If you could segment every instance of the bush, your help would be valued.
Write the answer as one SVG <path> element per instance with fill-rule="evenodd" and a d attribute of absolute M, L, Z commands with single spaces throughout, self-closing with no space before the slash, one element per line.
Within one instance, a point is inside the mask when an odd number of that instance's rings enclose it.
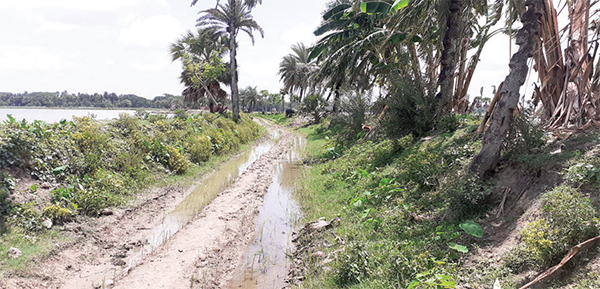
<path fill-rule="evenodd" d="M 183 173 L 187 170 L 189 165 L 187 161 L 183 155 L 181 154 L 179 150 L 169 145 L 166 146 L 166 151 L 168 159 L 167 164 L 169 169 L 174 172 L 178 174 L 182 174 Z"/>
<path fill-rule="evenodd" d="M 103 209 L 120 204 L 122 200 L 108 193 L 97 190 L 91 189 L 82 189 L 84 190 L 79 190 L 73 195 L 73 200 L 79 210 L 83 213 L 87 215 L 94 216 L 98 216 Z"/>
<path fill-rule="evenodd" d="M 174 116 L 172 116 L 176 119 L 184 120 L 184 121 L 188 119 L 189 116 L 185 110 L 181 109 L 176 109 L 174 112 Z"/>
<path fill-rule="evenodd" d="M 60 204 L 55 204 L 53 205 L 49 205 L 43 208 L 43 216 L 47 217 L 54 221 L 59 223 L 64 222 L 70 219 L 74 216 L 76 215 L 77 211 L 75 208 L 71 209 L 65 208 L 59 205 Z"/>
<path fill-rule="evenodd" d="M 387 135 L 391 138 L 398 138 L 412 133 L 416 138 L 427 134 L 434 128 L 436 116 L 435 115 L 435 97 L 425 95 L 416 88 L 415 84 L 410 80 L 404 78 L 393 83 L 388 96 L 383 100 L 383 104 L 388 106 L 383 123 L 383 127 Z"/>
<path fill-rule="evenodd" d="M 205 136 L 199 136 L 195 135 L 190 137 L 186 143 L 186 150 L 190 156 L 190 160 L 195 163 L 199 164 L 199 163 L 208 161 L 212 152 L 212 146 L 211 142 L 209 138 Z"/>
<path fill-rule="evenodd" d="M 36 210 L 32 208 L 31 204 L 24 205 L 20 204 L 15 204 L 11 206 L 9 214 L 9 223 L 13 226 L 22 228 L 28 231 L 34 232 L 39 231 L 43 229 L 41 216 Z"/>
<path fill-rule="evenodd" d="M 484 204 L 484 202 L 491 193 L 491 189 L 480 179 L 474 176 L 470 175 L 461 176 L 457 175 L 451 176 L 447 178 L 442 186 L 441 190 L 445 191 L 450 200 L 449 203 L 449 207 L 452 212 L 452 217 L 461 218 L 478 214 L 486 210 L 487 208 Z"/>
<path fill-rule="evenodd" d="M 534 148 L 540 148 L 545 144 L 544 135 L 544 131 L 540 124 L 536 124 L 528 114 L 524 113 L 525 114 L 518 114 L 515 118 L 514 123 L 511 127 L 507 141 L 505 141 L 507 151 L 512 154 L 518 154 L 529 153 Z"/>
<path fill-rule="evenodd" d="M 570 248 L 588 239 L 598 235 L 600 231 L 600 222 L 590 199 L 585 198 L 575 189 L 564 186 L 560 186 L 541 196 L 542 208 L 540 218 L 527 224 L 521 232 L 523 245 L 514 250 L 522 252 L 511 252 L 517 256 L 528 256 L 533 258 L 533 264 L 542 267 L 546 267 L 558 258 L 562 258 Z M 518 258 L 512 257 L 508 265 L 515 268 L 521 268 L 528 263 Z"/>
<path fill-rule="evenodd" d="M 188 167 L 187 161 L 180 151 L 176 149 L 170 145 L 163 145 L 160 141 L 156 140 L 151 144 L 146 144 L 150 151 L 152 155 L 152 159 L 160 163 L 166 167 L 173 172 L 180 174 L 186 171 Z"/>
<path fill-rule="evenodd" d="M 339 132 L 338 137 L 342 140 L 354 140 L 364 135 L 362 124 L 367 123 L 366 116 L 369 109 L 371 95 L 351 94 L 348 101 L 341 104 L 341 112 L 332 116 L 330 126 L 339 126 L 343 129 Z"/>
<path fill-rule="evenodd" d="M 322 115 L 325 111 L 325 107 L 328 103 L 319 95 L 307 95 L 302 102 L 302 105 L 300 109 L 300 112 L 307 115 L 312 115 L 314 124 L 319 124 L 321 121 Z"/>
<path fill-rule="evenodd" d="M 346 253 L 341 255 L 338 260 L 339 263 L 336 278 L 338 285 L 342 286 L 346 286 L 358 283 L 367 279 L 370 275 L 370 254 L 359 245 L 355 244 L 352 248 L 348 249 Z"/>

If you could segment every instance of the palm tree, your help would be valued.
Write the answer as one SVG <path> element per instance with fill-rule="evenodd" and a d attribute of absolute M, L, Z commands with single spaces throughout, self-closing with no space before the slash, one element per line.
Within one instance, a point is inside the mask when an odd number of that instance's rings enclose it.
<path fill-rule="evenodd" d="M 423 75 L 428 78 L 421 83 L 438 83 L 436 87 L 428 92 L 434 95 L 439 86 L 438 100 L 439 113 L 449 113 L 452 109 L 463 112 L 469 107 L 465 96 L 480 55 L 484 45 L 497 31 L 490 32 L 490 28 L 500 19 L 497 10 L 501 5 L 502 0 L 497 0 L 495 4 L 488 7 L 487 0 L 416 0 L 410 2 L 409 6 L 392 16 L 388 24 L 393 29 L 404 32 L 408 35 L 407 39 L 418 38 L 418 46 L 413 48 L 414 42 L 407 41 L 407 47 L 413 67 L 420 67 L 423 63 L 426 71 Z M 467 66 L 467 49 L 477 48 L 477 52 L 473 56 Z M 486 22 L 483 26 L 479 24 L 481 16 L 485 16 Z M 415 72 L 417 79 L 421 77 Z"/>
<path fill-rule="evenodd" d="M 517 35 L 517 42 L 519 49 L 512 57 L 509 65 L 511 69 L 502 86 L 500 92 L 502 97 L 492 115 L 489 128 L 484 135 L 482 142 L 482 148 L 479 154 L 473 158 L 469 166 L 470 172 L 483 177 L 496 168 L 500 158 L 501 149 L 511 124 L 514 113 L 520 98 L 520 87 L 524 84 L 529 70 L 527 62 L 530 57 L 532 57 L 538 48 L 539 38 L 541 27 L 539 23 L 544 13 L 546 4 L 544 0 L 532 0 L 527 2 L 527 8 L 521 17 L 523 25 Z"/>
<path fill-rule="evenodd" d="M 337 112 L 340 100 L 340 90 L 343 85 L 348 85 L 358 89 L 367 89 L 371 87 L 376 79 L 378 72 L 377 68 L 384 66 L 386 56 L 384 44 L 392 35 L 392 31 L 385 27 L 385 22 L 388 16 L 395 11 L 391 5 L 393 1 L 368 2 L 375 6 L 363 6 L 361 1 L 338 1 L 330 2 L 329 9 L 323 13 L 323 21 L 314 34 L 322 37 L 312 49 L 311 57 L 318 60 L 319 69 L 314 78 L 316 82 L 323 83 L 334 95 L 333 111 Z"/>
<path fill-rule="evenodd" d="M 226 0 L 224 5 L 217 1 L 217 7 L 201 11 L 202 16 L 198 18 L 196 26 L 202 29 L 213 29 L 216 33 L 228 36 L 228 44 L 230 59 L 231 83 L 231 96 L 234 119 L 239 119 L 239 114 L 240 110 L 239 105 L 238 77 L 237 68 L 237 44 L 236 40 L 240 31 L 246 33 L 254 45 L 254 37 L 253 32 L 258 31 L 264 38 L 264 31 L 252 17 L 251 13 L 251 9 L 262 2 L 261 0 Z"/>
<path fill-rule="evenodd" d="M 311 75 L 316 71 L 317 67 L 313 60 L 310 59 L 310 49 L 302 43 L 297 43 L 291 47 L 293 53 L 285 56 L 280 64 L 280 68 L 278 73 L 281 77 L 281 81 L 283 81 L 285 90 L 289 93 L 296 91 L 299 91 L 299 98 L 301 102 L 303 97 L 309 85 Z"/>
<path fill-rule="evenodd" d="M 172 43 L 170 48 L 173 61 L 181 60 L 183 65 L 183 70 L 180 77 L 182 83 L 186 85 L 183 95 L 186 102 L 197 102 L 207 97 L 208 103 L 212 113 L 214 107 L 220 99 L 226 99 L 226 92 L 221 89 L 221 84 L 230 84 L 230 75 L 221 60 L 224 53 L 226 53 L 225 38 L 219 37 L 211 29 L 197 31 L 197 33 L 189 32 L 174 43 Z"/>

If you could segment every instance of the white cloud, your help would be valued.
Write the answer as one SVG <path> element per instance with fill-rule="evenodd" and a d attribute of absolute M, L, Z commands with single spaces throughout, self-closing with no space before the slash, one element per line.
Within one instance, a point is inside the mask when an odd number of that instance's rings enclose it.
<path fill-rule="evenodd" d="M 313 34 L 314 31 L 317 27 L 318 23 L 309 24 L 309 23 L 302 22 L 297 24 L 293 27 L 284 31 L 281 37 L 283 41 L 282 45 L 284 44 L 288 50 L 291 45 L 301 42 L 308 46 L 316 42 L 318 38 Z"/>
<path fill-rule="evenodd" d="M 80 26 L 78 25 L 54 22 L 43 22 L 39 28 L 38 27 L 37 32 L 71 32 L 76 30 L 80 28 Z"/>
<path fill-rule="evenodd" d="M 44 8 L 60 8 L 70 10 L 106 11 L 110 11 L 124 7 L 134 5 L 140 1 L 138 0 L 103 0 L 99 1 L 95 0 L 29 0 L 25 1 L 0 1 L 0 8 L 5 9 L 11 9 L 24 10 Z"/>
<path fill-rule="evenodd" d="M 185 31 L 178 19 L 170 15 L 156 15 L 148 18 L 131 20 L 129 26 L 123 29 L 119 37 L 119 42 L 127 45 L 140 46 L 148 48 L 157 45 L 167 45 Z"/>
<path fill-rule="evenodd" d="M 0 66 L 4 70 L 44 70 L 57 71 L 65 67 L 68 60 L 43 48 L 16 46 L 0 46 Z"/>
<path fill-rule="evenodd" d="M 156 61 L 150 62 L 145 62 L 141 63 L 137 62 L 132 65 L 132 67 L 136 70 L 143 72 L 152 71 L 160 71 L 165 69 L 170 65 L 170 61 L 166 57 L 164 58 L 154 60 Z"/>

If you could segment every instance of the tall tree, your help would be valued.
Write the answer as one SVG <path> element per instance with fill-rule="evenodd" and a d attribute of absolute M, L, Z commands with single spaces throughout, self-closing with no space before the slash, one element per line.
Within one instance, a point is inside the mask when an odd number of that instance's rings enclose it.
<path fill-rule="evenodd" d="M 186 102 L 198 102 L 206 97 L 211 112 L 215 112 L 213 108 L 219 100 L 226 98 L 226 93 L 221 87 L 220 83 L 226 84 L 230 84 L 230 73 L 226 72 L 226 68 L 221 59 L 226 50 L 226 39 L 215 34 L 213 30 L 209 29 L 205 29 L 194 33 L 190 32 L 171 45 L 171 53 L 173 60 L 181 60 L 183 65 L 183 70 L 180 77 L 182 83 L 186 85 L 183 95 Z"/>
<path fill-rule="evenodd" d="M 317 67 L 314 61 L 310 59 L 310 49 L 302 43 L 297 43 L 291 47 L 293 53 L 286 55 L 281 62 L 279 66 L 280 68 L 278 74 L 279 74 L 284 85 L 284 89 L 289 93 L 296 91 L 298 91 L 300 100 L 301 102 L 304 94 L 310 85 L 309 83 L 312 74 L 316 71 Z"/>
<path fill-rule="evenodd" d="M 315 80 L 322 83 L 334 93 L 334 100 L 333 111 L 337 112 L 340 100 L 340 90 L 343 85 L 358 89 L 370 89 L 382 71 L 387 71 L 391 62 L 398 62 L 397 51 L 389 48 L 396 46 L 401 39 L 405 37 L 403 33 L 395 33 L 385 25 L 389 17 L 401 9 L 407 6 L 408 1 L 397 1 L 388 0 L 367 2 L 357 1 L 334 1 L 330 3 L 329 8 L 323 14 L 323 21 L 314 34 L 322 37 L 312 49 L 311 58 L 318 58 L 319 71 L 315 75 Z"/>
<path fill-rule="evenodd" d="M 482 141 L 482 148 L 479 154 L 471 161 L 469 169 L 473 173 L 478 174 L 481 178 L 496 168 L 499 160 L 502 146 L 512 122 L 515 110 L 520 98 L 520 87 L 524 84 L 529 70 L 527 63 L 528 59 L 533 56 L 538 46 L 540 34 L 540 20 L 545 10 L 545 0 L 525 0 L 526 10 L 521 19 L 523 26 L 517 34 L 516 40 L 516 44 L 520 46 L 518 51 L 513 55 L 509 64 L 510 68 L 510 73 L 505 79 L 500 92 L 502 97 L 492 115 L 489 128 L 486 132 Z"/>
<path fill-rule="evenodd" d="M 246 33 L 254 45 L 254 36 L 253 32 L 258 31 L 264 38 L 264 31 L 252 17 L 251 11 L 257 4 L 261 4 L 262 0 L 223 0 L 224 4 L 222 4 L 218 0 L 215 8 L 201 11 L 202 16 L 198 18 L 196 26 L 202 29 L 214 29 L 214 31 L 228 37 L 228 44 L 230 59 L 231 83 L 231 97 L 234 119 L 239 119 L 239 114 L 240 110 L 239 103 L 238 78 L 237 67 L 237 37 L 240 31 Z M 196 1 L 192 1 L 192 5 L 196 3 Z"/>

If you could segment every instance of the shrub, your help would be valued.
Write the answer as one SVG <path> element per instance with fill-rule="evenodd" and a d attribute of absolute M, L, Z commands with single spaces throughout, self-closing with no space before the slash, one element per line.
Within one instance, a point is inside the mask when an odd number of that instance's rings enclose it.
<path fill-rule="evenodd" d="M 76 215 L 77 211 L 75 208 L 71 209 L 65 208 L 59 205 L 59 204 L 55 204 L 53 205 L 49 205 L 43 208 L 43 216 L 47 217 L 51 219 L 56 222 L 62 222 L 66 221 L 70 219 L 74 216 Z"/>
<path fill-rule="evenodd" d="M 336 276 L 337 285 L 345 286 L 355 284 L 365 280 L 370 276 L 370 255 L 368 251 L 363 249 L 361 245 L 356 244 L 349 249 L 346 249 L 345 253 L 338 257 L 339 264 Z"/>
<path fill-rule="evenodd" d="M 331 119 L 331 126 L 340 125 L 342 128 L 338 136 L 342 140 L 354 140 L 364 135 L 364 132 L 362 128 L 362 124 L 367 122 L 366 119 L 366 115 L 369 109 L 370 101 L 370 95 L 353 94 L 349 96 L 348 101 L 341 104 L 341 113 L 334 114 Z"/>
<path fill-rule="evenodd" d="M 88 117 L 74 117 L 75 122 L 76 120 L 76 125 L 79 130 L 78 132 L 73 133 L 72 137 L 82 152 L 87 153 L 92 153 L 101 154 L 106 148 L 110 136 L 101 130 L 98 122 L 93 121 Z"/>
<path fill-rule="evenodd" d="M 445 133 L 450 133 L 456 131 L 460 126 L 460 119 L 458 115 L 451 113 L 452 114 L 447 114 L 441 117 L 436 123 L 436 129 L 438 132 Z"/>
<path fill-rule="evenodd" d="M 178 174 L 182 174 L 183 173 L 187 170 L 189 165 L 187 161 L 183 155 L 181 154 L 179 150 L 167 144 L 166 148 L 167 158 L 168 156 L 167 164 L 169 169 L 174 172 Z"/>
<path fill-rule="evenodd" d="M 415 83 L 411 80 L 403 78 L 393 83 L 388 96 L 383 101 L 388 107 L 383 123 L 383 127 L 387 135 L 392 138 L 396 138 L 411 134 L 417 137 L 427 134 L 434 128 L 435 122 L 435 98 L 431 96 L 425 95 L 417 89 Z"/>
<path fill-rule="evenodd" d="M 82 189 L 74 193 L 73 200 L 79 210 L 83 213 L 87 215 L 94 216 L 98 216 L 103 209 L 120 204 L 121 200 L 115 196 L 109 194 L 98 190 L 90 189 Z"/>
<path fill-rule="evenodd" d="M 307 115 L 312 115 L 314 124 L 319 124 L 321 121 L 322 115 L 325 111 L 325 107 L 328 103 L 319 95 L 309 95 L 304 98 L 301 108 L 300 107 L 300 112 Z"/>
<path fill-rule="evenodd" d="M 562 257 L 571 247 L 592 237 L 597 236 L 600 230 L 600 222 L 590 199 L 584 198 L 576 189 L 564 186 L 559 186 L 541 196 L 542 208 L 540 218 L 527 224 L 520 234 L 524 244 L 516 249 L 523 252 L 515 252 L 511 254 L 532 257 L 535 265 L 545 267 L 558 258 Z M 517 258 L 512 258 L 508 266 L 520 268 L 527 263 Z"/>
<path fill-rule="evenodd" d="M 211 142 L 209 138 L 205 136 L 199 136 L 195 135 L 190 137 L 186 143 L 186 150 L 190 156 L 190 160 L 195 163 L 199 163 L 208 161 L 212 152 L 212 146 Z"/>
<path fill-rule="evenodd" d="M 174 111 L 174 115 L 173 118 L 183 120 L 187 120 L 189 116 L 185 110 L 181 109 L 177 109 Z"/>
<path fill-rule="evenodd" d="M 31 232 L 39 231 L 43 229 L 41 215 L 37 211 L 32 208 L 31 204 L 24 205 L 20 204 L 13 204 L 10 209 L 9 214 L 9 222 L 12 226 L 19 227 Z"/>
<path fill-rule="evenodd" d="M 470 175 L 460 176 L 457 174 L 453 175 L 451 174 L 444 182 L 441 188 L 449 198 L 449 207 L 452 211 L 452 216 L 455 217 L 460 218 L 477 214 L 485 210 L 484 202 L 491 193 L 491 189 L 485 183 L 475 176 Z"/>
<path fill-rule="evenodd" d="M 507 141 L 505 142 L 507 151 L 513 154 L 529 153 L 532 149 L 541 147 L 545 144 L 544 137 L 544 131 L 540 124 L 536 124 L 527 113 L 523 114 L 518 114 L 515 118 L 514 123 L 511 127 Z"/>

